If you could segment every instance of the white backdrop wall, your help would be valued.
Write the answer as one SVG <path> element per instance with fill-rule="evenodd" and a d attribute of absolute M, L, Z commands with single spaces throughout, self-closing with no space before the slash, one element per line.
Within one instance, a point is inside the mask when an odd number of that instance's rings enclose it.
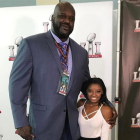
<path fill-rule="evenodd" d="M 0 134 L 4 134 L 2 140 L 18 140 L 22 139 L 17 135 L 16 136 L 15 132 L 9 99 L 8 86 L 8 82 L 11 69 L 13 61 L 9 61 L 10 51 L 8 47 L 10 45 L 15 45 L 15 53 L 16 51 L 16 45 L 14 44 L 15 40 L 18 36 L 22 36 L 24 38 L 31 35 L 40 33 L 44 32 L 43 22 L 49 22 L 49 30 L 51 26 L 51 22 L 49 20 L 50 15 L 53 13 L 54 5 L 48 5 L 46 6 L 35 6 L 27 7 L 5 8 L 1 8 L 0 11 L 0 57 L 0 109 L 2 112 L 0 115 Z M 87 38 L 90 33 L 95 33 L 96 37 L 93 43 L 94 52 L 96 48 L 95 42 L 101 42 L 100 49 L 102 56 L 101 58 L 89 58 L 89 65 L 92 78 L 95 75 L 103 79 L 106 85 L 107 89 L 107 95 L 110 101 L 112 98 L 112 24 L 113 2 L 90 2 L 92 3 L 87 3 L 73 4 L 76 10 L 76 18 L 74 30 L 71 36 L 77 43 L 85 42 L 86 44 L 85 49 L 89 50 L 88 49 L 88 43 Z"/>

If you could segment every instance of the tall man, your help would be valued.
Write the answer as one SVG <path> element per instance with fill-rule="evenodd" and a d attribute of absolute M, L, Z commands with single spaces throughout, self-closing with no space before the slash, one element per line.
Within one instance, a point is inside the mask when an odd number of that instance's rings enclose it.
<path fill-rule="evenodd" d="M 20 136 L 27 140 L 77 140 L 80 136 L 78 121 L 77 98 L 81 88 L 83 82 L 90 77 L 88 65 L 88 56 L 87 51 L 80 46 L 73 40 L 69 36 L 73 30 L 74 26 L 75 16 L 75 11 L 73 7 L 70 3 L 66 2 L 61 2 L 56 5 L 54 12 L 52 16 L 52 25 L 51 30 L 46 33 L 36 35 L 23 39 L 19 47 L 18 53 L 13 65 L 10 77 L 10 82 L 9 87 L 11 104 L 14 121 L 17 132 Z M 26 116 L 26 104 L 28 97 L 29 90 L 30 92 L 30 106 L 29 117 Z M 61 83 L 65 83 L 65 89 L 68 89 L 62 91 Z"/>

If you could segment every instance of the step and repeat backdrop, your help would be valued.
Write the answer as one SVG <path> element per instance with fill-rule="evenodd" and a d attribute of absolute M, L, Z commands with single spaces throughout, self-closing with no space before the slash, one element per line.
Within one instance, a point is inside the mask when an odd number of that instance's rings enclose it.
<path fill-rule="evenodd" d="M 133 1 L 127 0 L 122 3 L 122 15 L 121 13 L 122 18 L 121 31 L 121 52 L 120 67 L 121 65 L 120 72 L 120 91 L 119 95 L 121 99 L 121 101 L 119 104 L 119 140 L 139 140 L 140 138 L 140 86 L 140 4 L 140 0 Z"/>
<path fill-rule="evenodd" d="M 32 6 L 22 7 L 0 8 L 0 21 L 1 19 L 0 26 L 0 112 L 1 110 L 0 117 L 0 140 L 20 140 L 21 138 L 17 135 L 15 133 L 9 98 L 8 87 L 10 71 L 11 71 L 12 65 L 16 56 L 19 44 L 22 39 L 32 35 L 48 31 L 51 27 L 51 23 L 50 18 L 53 12 L 55 5 L 46 5 L 42 6 Z M 89 55 L 89 64 L 90 72 L 92 77 L 96 76 L 102 78 L 106 84 L 107 90 L 107 95 L 110 101 L 112 98 L 112 32 L 113 2 L 109 1 L 110 2 L 92 2 L 88 3 L 72 4 L 76 11 L 76 17 L 74 30 L 70 37 L 87 50 Z M 29 106 L 29 101 L 27 102 L 28 106 Z"/>

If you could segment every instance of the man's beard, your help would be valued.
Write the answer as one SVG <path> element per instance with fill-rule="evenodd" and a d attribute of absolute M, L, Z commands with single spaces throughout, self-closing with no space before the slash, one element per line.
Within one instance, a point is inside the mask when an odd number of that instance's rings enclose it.
<path fill-rule="evenodd" d="M 54 30 L 56 34 L 60 39 L 67 38 L 68 38 L 71 33 L 72 33 L 73 29 L 72 29 L 67 33 L 62 33 L 60 30 L 61 22 L 60 25 L 57 25 L 53 20 L 52 23 Z M 65 22 L 65 24 L 66 24 L 66 23 Z"/>

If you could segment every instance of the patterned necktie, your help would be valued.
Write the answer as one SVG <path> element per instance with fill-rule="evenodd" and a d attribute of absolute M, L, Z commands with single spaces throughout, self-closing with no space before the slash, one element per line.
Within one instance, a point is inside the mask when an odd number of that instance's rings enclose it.
<path fill-rule="evenodd" d="M 60 54 L 60 58 L 62 66 L 63 71 L 66 69 L 68 69 L 67 58 L 66 60 L 67 50 L 67 44 L 62 42 L 60 43 L 59 44 L 63 53 L 63 54 L 64 55 Z"/>

